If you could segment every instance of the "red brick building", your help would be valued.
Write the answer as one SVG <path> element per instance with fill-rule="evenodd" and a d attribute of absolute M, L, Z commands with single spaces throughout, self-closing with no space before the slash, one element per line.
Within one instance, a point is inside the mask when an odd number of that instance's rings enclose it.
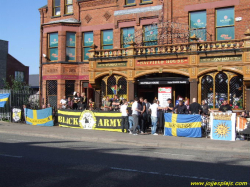
<path fill-rule="evenodd" d="M 158 97 L 159 88 L 170 88 L 171 96 L 174 100 L 197 97 L 199 102 L 206 100 L 211 108 L 218 108 L 223 100 L 227 100 L 236 109 L 250 109 L 250 51 L 249 29 L 250 2 L 245 0 L 189 0 L 185 1 L 177 0 L 48 0 L 48 4 L 39 9 L 41 17 L 41 63 L 40 70 L 42 89 L 42 98 L 56 107 L 63 95 L 71 96 L 73 91 L 86 92 L 89 98 L 94 97 L 96 103 L 100 106 L 102 97 L 107 95 L 111 97 L 116 94 L 123 98 L 132 99 L 136 96 L 143 96 L 151 102 L 153 98 Z"/>

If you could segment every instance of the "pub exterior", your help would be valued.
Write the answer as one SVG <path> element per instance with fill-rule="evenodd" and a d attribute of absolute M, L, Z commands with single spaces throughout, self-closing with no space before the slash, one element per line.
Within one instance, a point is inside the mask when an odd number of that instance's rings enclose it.
<path fill-rule="evenodd" d="M 121 98 L 132 100 L 135 96 L 147 98 L 151 102 L 158 94 L 158 88 L 163 87 L 171 88 L 171 94 L 174 101 L 180 98 L 198 98 L 198 103 L 205 99 L 211 108 L 218 109 L 223 100 L 228 100 L 234 110 L 250 110 L 250 34 L 248 17 L 250 16 L 249 3 L 242 0 L 224 0 L 220 1 L 206 0 L 173 1 L 169 0 L 83 0 L 48 0 L 48 4 L 39 9 L 41 16 L 40 67 L 41 101 L 59 108 L 59 102 L 64 95 L 71 98 L 74 91 L 87 93 L 88 98 L 93 98 L 99 108 L 104 97 L 117 95 Z"/>

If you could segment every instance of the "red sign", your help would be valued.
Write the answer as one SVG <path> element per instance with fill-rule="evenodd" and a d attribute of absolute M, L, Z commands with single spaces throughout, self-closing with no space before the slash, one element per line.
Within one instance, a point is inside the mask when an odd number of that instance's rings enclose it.
<path fill-rule="evenodd" d="M 44 77 L 43 75 L 43 80 L 49 80 L 58 79 L 67 80 L 71 79 L 76 80 L 89 80 L 89 75 L 79 75 L 81 76 L 75 75 L 45 75 Z"/>
<path fill-rule="evenodd" d="M 147 66 L 162 65 L 168 65 L 183 64 L 188 64 L 188 60 L 186 59 L 170 59 L 168 60 L 158 60 L 142 61 L 138 61 L 136 62 L 136 66 Z"/>

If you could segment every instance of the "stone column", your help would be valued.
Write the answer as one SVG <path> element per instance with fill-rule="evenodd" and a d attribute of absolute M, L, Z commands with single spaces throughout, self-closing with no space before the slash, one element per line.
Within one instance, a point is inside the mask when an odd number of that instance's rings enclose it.
<path fill-rule="evenodd" d="M 196 98 L 197 102 L 198 100 L 198 83 L 197 79 L 191 79 L 189 80 L 190 82 L 190 103 L 192 103 L 192 99 L 195 98 Z"/>
<path fill-rule="evenodd" d="M 128 81 L 127 85 L 128 83 L 128 101 L 133 100 L 134 100 L 134 96 L 135 98 L 134 93 L 134 81 L 130 81 L 132 80 Z"/>

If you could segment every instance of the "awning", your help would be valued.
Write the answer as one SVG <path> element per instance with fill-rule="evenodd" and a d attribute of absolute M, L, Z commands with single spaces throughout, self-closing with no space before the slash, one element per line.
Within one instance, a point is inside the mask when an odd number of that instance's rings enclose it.
<path fill-rule="evenodd" d="M 0 94 L 0 107 L 4 107 L 6 102 L 6 100 L 7 102 L 10 95 L 10 93 L 5 93 L 7 94 Z"/>

